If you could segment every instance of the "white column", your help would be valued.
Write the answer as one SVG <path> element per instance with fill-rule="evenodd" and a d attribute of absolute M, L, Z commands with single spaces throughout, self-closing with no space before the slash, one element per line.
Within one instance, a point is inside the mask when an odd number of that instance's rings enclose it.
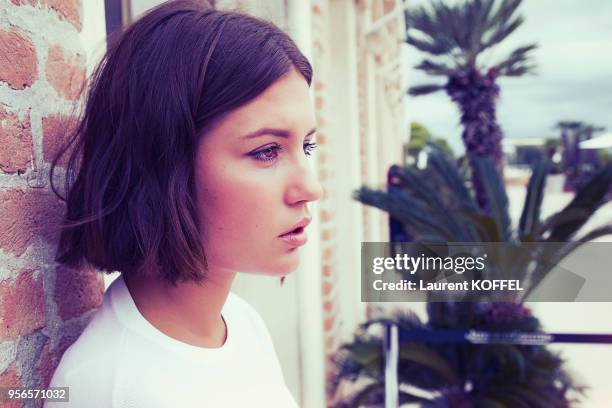
<path fill-rule="evenodd" d="M 337 287 L 340 291 L 341 326 L 341 335 L 343 340 L 349 340 L 353 334 L 356 326 L 365 319 L 365 304 L 360 301 L 360 252 L 363 239 L 362 204 L 352 198 L 352 193 L 361 186 L 361 171 L 358 96 L 356 26 L 356 13 L 354 1 L 332 0 L 330 4 L 331 18 L 334 23 L 331 29 L 332 53 L 336 58 L 331 71 L 331 101 L 334 108 L 334 113 L 330 137 L 336 139 L 334 145 L 335 149 L 331 155 L 334 159 L 336 176 L 336 196 L 337 208 L 347 209 L 336 213 L 338 252 L 337 263 L 338 279 Z"/>

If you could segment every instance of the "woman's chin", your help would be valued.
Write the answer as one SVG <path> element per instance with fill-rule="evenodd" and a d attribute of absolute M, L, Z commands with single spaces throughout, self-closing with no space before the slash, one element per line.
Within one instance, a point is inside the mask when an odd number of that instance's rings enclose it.
<path fill-rule="evenodd" d="M 277 260 L 279 261 L 271 270 L 274 276 L 280 276 L 280 277 L 288 275 L 295 271 L 299 267 L 300 261 L 300 256 L 297 250 L 289 254 Z"/>

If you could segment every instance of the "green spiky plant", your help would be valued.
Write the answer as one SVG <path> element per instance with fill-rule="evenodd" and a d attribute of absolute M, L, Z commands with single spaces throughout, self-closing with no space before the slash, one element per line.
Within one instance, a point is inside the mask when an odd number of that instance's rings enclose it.
<path fill-rule="evenodd" d="M 508 201 L 504 185 L 494 163 L 486 159 L 474 159 L 473 164 L 482 177 L 484 189 L 491 204 L 490 211 L 485 213 L 478 207 L 473 193 L 461 172 L 443 153 L 434 149 L 429 157 L 427 169 L 393 166 L 389 172 L 398 187 L 389 192 L 362 188 L 356 192 L 356 199 L 365 204 L 384 210 L 401 223 L 414 241 L 439 242 L 511 242 L 518 246 L 538 242 L 562 242 L 549 257 L 556 263 L 584 243 L 612 232 L 610 224 L 581 234 L 582 227 L 604 202 L 612 184 L 612 165 L 606 166 L 576 193 L 572 201 L 563 209 L 545 220 L 541 218 L 541 207 L 549 165 L 546 161 L 536 165 L 529 182 L 524 206 L 518 226 L 513 229 L 508 212 Z M 570 391 L 582 391 L 581 387 L 574 385 L 562 366 L 563 360 L 544 346 L 477 345 L 412 342 L 400 345 L 399 383 L 413 387 L 426 393 L 412 393 L 403 388 L 400 392 L 400 401 L 420 403 L 422 407 L 493 407 L 498 408 L 531 407 L 571 407 Z M 334 357 L 338 370 L 336 381 L 365 382 L 356 392 L 338 404 L 338 408 L 366 406 L 380 406 L 384 385 L 382 369 L 381 338 L 368 334 L 366 329 L 374 323 L 386 320 L 407 328 L 447 329 L 478 329 L 486 331 L 540 331 L 540 323 L 522 303 L 546 276 L 552 263 L 544 263 L 530 270 L 531 283 L 524 296 L 508 303 L 428 303 L 428 322 L 422 322 L 410 313 L 367 322 L 356 335 L 354 341 L 343 346 Z M 514 264 L 518 271 L 527 270 L 526 261 L 517 260 Z"/>
<path fill-rule="evenodd" d="M 430 57 L 424 59 L 415 67 L 428 75 L 446 77 L 446 84 L 428 84 L 411 87 L 408 94 L 418 96 L 444 90 L 461 111 L 462 137 L 469 157 L 477 158 L 490 157 L 501 171 L 503 157 L 501 144 L 502 132 L 496 120 L 496 101 L 499 94 L 498 78 L 503 76 L 516 77 L 533 72 L 534 66 L 528 54 L 536 47 L 534 43 L 516 48 L 506 57 L 492 64 L 485 64 L 487 53 L 508 38 L 525 20 L 516 12 L 522 0 L 466 0 L 459 2 L 451 2 L 437 0 L 426 6 L 406 9 L 405 17 L 407 31 L 406 42 Z M 471 176 L 480 208 L 487 209 L 486 194 L 476 171 Z"/>

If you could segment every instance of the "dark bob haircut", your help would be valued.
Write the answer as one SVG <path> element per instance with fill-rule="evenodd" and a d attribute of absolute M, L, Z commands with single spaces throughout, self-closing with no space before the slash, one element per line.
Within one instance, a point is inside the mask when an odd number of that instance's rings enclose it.
<path fill-rule="evenodd" d="M 195 200 L 194 169 L 196 150 L 208 127 L 225 114 L 252 100 L 277 80 L 294 69 L 300 73 L 310 86 L 312 74 L 311 65 L 287 34 L 269 22 L 237 12 L 214 10 L 207 2 L 179 0 L 165 3 L 149 12 L 133 24 L 113 42 L 90 79 L 84 110 L 74 132 L 66 145 L 52 163 L 50 175 L 52 189 L 67 204 L 55 261 L 74 267 L 88 264 L 100 270 L 160 277 L 173 284 L 179 281 L 200 281 L 205 278 L 207 263 L 201 240 Z M 53 174 L 60 158 L 71 149 L 64 186 L 65 198 L 59 194 L 53 184 Z"/>

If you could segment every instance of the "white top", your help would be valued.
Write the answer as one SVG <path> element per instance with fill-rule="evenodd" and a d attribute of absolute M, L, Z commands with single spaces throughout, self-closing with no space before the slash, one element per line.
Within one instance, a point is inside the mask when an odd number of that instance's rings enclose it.
<path fill-rule="evenodd" d="M 183 343 L 164 334 L 148 322 L 137 309 L 122 277 L 118 277 L 110 286 L 104 295 L 103 303 L 76 342 L 68 348 L 55 372 L 51 382 L 52 387 L 69 386 L 69 402 L 47 402 L 43 407 L 72 408 L 152 408 L 171 407 L 242 408 L 267 407 L 298 408 L 297 404 L 288 390 L 268 331 L 261 317 L 244 299 L 230 292 L 221 313 L 227 327 L 227 339 L 221 348 L 202 348 Z"/>

